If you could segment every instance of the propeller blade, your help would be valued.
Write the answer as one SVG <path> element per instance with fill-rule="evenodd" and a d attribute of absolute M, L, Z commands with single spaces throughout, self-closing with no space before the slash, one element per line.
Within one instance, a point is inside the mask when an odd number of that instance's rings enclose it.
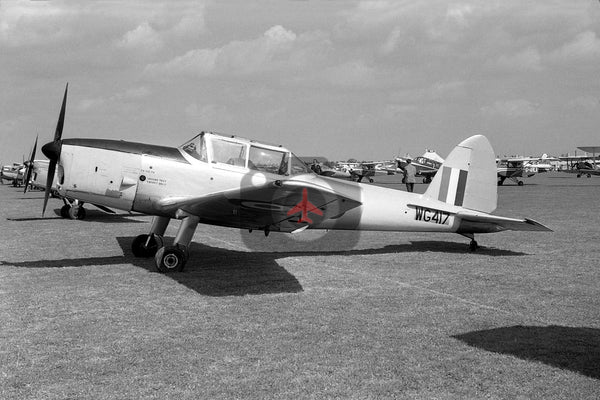
<path fill-rule="evenodd" d="M 26 174 L 26 178 L 24 182 L 25 187 L 24 189 L 24 193 L 26 193 L 28 188 L 31 177 L 33 171 L 34 161 L 36 153 L 37 146 L 38 140 L 38 136 L 36 136 L 36 140 L 34 144 L 30 159 L 28 164 L 26 167 L 27 171 Z"/>
<path fill-rule="evenodd" d="M 66 85 L 61 108 L 57 124 L 53 142 L 48 143 L 42 147 L 42 150 L 46 156 L 50 159 L 46 184 L 42 216 L 44 216 L 48 201 L 52 188 L 56 167 L 59 160 L 62 144 L 61 140 L 65 116 L 68 87 L 68 82 Z"/>
<path fill-rule="evenodd" d="M 49 164 L 45 190 L 44 201 L 43 208 L 42 217 L 44 216 L 48 201 L 50 194 L 57 162 L 53 160 L 51 160 Z"/>
<path fill-rule="evenodd" d="M 68 84 L 67 82 L 64 95 L 57 125 L 54 137 L 54 141 L 57 141 L 61 139 L 63 130 L 65 113 L 68 88 Z"/>

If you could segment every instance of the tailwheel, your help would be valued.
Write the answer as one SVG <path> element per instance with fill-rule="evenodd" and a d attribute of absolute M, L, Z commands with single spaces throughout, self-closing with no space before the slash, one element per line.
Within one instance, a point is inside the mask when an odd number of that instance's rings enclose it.
<path fill-rule="evenodd" d="M 372 183 L 375 181 L 371 178 L 369 178 L 369 182 Z"/>
<path fill-rule="evenodd" d="M 71 219 L 76 219 L 81 220 L 85 219 L 86 215 L 86 211 L 84 207 L 75 205 L 76 206 L 73 206 L 69 207 L 68 213 L 68 217 Z M 62 210 L 61 208 L 61 212 L 62 214 Z"/>
<path fill-rule="evenodd" d="M 470 243 L 469 244 L 469 249 L 471 252 L 475 252 L 479 247 L 479 246 L 476 240 L 472 239 Z"/>
<path fill-rule="evenodd" d="M 183 269 L 187 260 L 187 252 L 184 247 L 176 246 L 166 246 L 159 248 L 155 256 L 155 261 L 158 271 L 162 273 L 181 272 Z"/>
<path fill-rule="evenodd" d="M 163 242 L 162 237 L 154 234 L 144 234 L 136 237 L 133 241 L 131 246 L 134 256 L 139 257 L 147 258 L 155 256 L 159 248 L 163 247 Z"/>

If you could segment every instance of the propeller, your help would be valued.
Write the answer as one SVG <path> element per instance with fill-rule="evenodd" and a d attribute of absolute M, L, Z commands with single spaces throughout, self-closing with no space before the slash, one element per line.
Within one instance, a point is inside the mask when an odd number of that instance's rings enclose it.
<path fill-rule="evenodd" d="M 61 140 L 64 123 L 68 86 L 67 82 L 57 125 L 53 141 L 46 144 L 42 147 L 42 151 L 50 161 L 48 169 L 45 192 L 42 216 L 44 215 L 51 190 L 57 163 L 58 163 L 60 157 L 62 142 Z"/>
<path fill-rule="evenodd" d="M 24 183 L 25 188 L 24 189 L 24 193 L 28 192 L 27 191 L 33 170 L 38 140 L 38 136 L 36 136 L 36 140 L 33 147 L 30 159 L 28 162 L 25 162 L 27 173 L 26 171 L 26 175 Z"/>

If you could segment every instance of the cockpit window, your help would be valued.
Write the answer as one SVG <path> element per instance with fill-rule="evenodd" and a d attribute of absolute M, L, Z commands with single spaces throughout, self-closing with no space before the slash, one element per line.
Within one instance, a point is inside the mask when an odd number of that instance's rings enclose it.
<path fill-rule="evenodd" d="M 246 145 L 241 143 L 233 142 L 217 138 L 213 138 L 211 142 L 213 153 L 212 161 L 219 163 L 227 163 L 227 164 L 245 167 L 246 155 Z"/>
<path fill-rule="evenodd" d="M 193 157 L 199 160 L 204 162 L 208 162 L 206 146 L 204 135 L 199 135 L 187 143 L 182 146 L 182 149 Z"/>
<path fill-rule="evenodd" d="M 209 162 L 209 152 L 211 156 L 210 160 L 214 163 L 219 163 L 232 165 L 240 167 L 247 167 L 248 169 L 282 175 L 296 175 L 308 173 L 312 173 L 312 171 L 306 164 L 293 154 L 282 148 L 272 148 L 264 147 L 251 143 L 240 142 L 235 140 L 215 135 L 202 133 L 180 147 L 184 151 L 196 159 L 205 162 Z M 211 152 L 207 151 L 208 147 L 211 147 Z"/>
<path fill-rule="evenodd" d="M 302 174 L 309 173 L 313 172 L 305 163 L 296 156 L 294 154 L 290 153 L 291 164 L 290 173 L 292 175 L 297 175 Z"/>
<path fill-rule="evenodd" d="M 283 175 L 288 174 L 288 152 L 280 151 L 259 147 L 252 145 L 250 148 L 248 168 L 265 172 Z"/>

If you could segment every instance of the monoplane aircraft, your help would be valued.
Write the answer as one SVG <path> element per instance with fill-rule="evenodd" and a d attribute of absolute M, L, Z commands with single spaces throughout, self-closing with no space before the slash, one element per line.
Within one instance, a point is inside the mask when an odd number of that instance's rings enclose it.
<path fill-rule="evenodd" d="M 423 178 L 423 183 L 430 183 L 442 164 L 444 159 L 441 157 L 434 151 L 426 149 L 425 153 L 421 156 L 413 158 L 408 156 L 402 157 L 397 157 L 396 160 L 398 168 L 401 169 L 407 164 L 407 160 L 410 158 L 412 163 L 416 169 L 416 176 L 419 176 Z"/>
<path fill-rule="evenodd" d="M 356 182 L 361 183 L 364 178 L 367 178 L 370 183 L 374 182 L 373 176 L 392 175 L 396 173 L 396 167 L 389 165 L 390 163 L 385 161 L 367 162 L 366 161 L 353 163 L 349 162 L 338 162 L 336 168 L 328 168 L 322 165 L 319 175 L 320 175 L 342 179 L 349 179 Z"/>
<path fill-rule="evenodd" d="M 157 268 L 160 272 L 181 271 L 189 258 L 188 249 L 199 223 L 217 225 L 253 231 L 300 232 L 308 228 L 321 229 L 437 232 L 454 232 L 471 239 L 469 247 L 474 250 L 478 247 L 474 234 L 511 230 L 548 231 L 547 227 L 530 219 L 510 218 L 492 215 L 497 205 L 496 174 L 493 149 L 485 136 L 477 135 L 464 140 L 451 152 L 425 193 L 419 194 L 319 176 L 287 149 L 239 137 L 203 132 L 177 148 L 115 140 L 91 139 L 62 139 L 67 93 L 66 88 L 53 141 L 43 146 L 43 152 L 50 160 L 43 213 L 46 208 L 52 180 L 56 169 L 59 194 L 64 196 L 129 211 L 136 211 L 154 216 L 149 232 L 136 237 L 132 244 L 133 255 L 141 257 L 154 257 Z M 172 245 L 164 245 L 164 234 L 171 219 L 181 220 Z"/>
<path fill-rule="evenodd" d="M 527 168 L 534 159 L 530 158 L 500 158 L 496 159 L 497 173 L 497 185 L 499 186 L 503 185 L 506 179 L 510 179 L 518 185 L 521 186 L 525 183 L 517 178 L 528 178 L 533 176 L 537 173 Z"/>
<path fill-rule="evenodd" d="M 24 164 L 18 163 L 14 163 L 11 165 L 5 165 L 1 167 L 0 176 L 0 180 L 2 184 L 6 181 L 16 187 L 20 187 L 23 183 L 24 176 L 26 168 Z"/>

